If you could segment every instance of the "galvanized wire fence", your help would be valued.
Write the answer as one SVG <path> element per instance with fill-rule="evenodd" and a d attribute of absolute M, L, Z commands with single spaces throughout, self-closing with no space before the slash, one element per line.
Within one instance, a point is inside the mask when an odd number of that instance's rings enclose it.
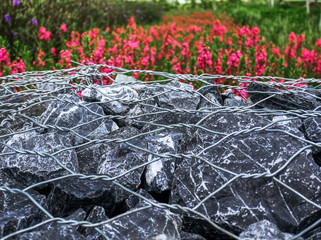
<path fill-rule="evenodd" d="M 256 107 L 261 103 L 268 100 L 271 96 L 254 103 L 247 99 L 247 85 L 255 80 L 265 82 L 265 84 L 283 90 L 272 94 L 288 94 L 294 91 L 313 97 L 317 100 L 321 99 L 315 92 L 319 91 L 320 79 L 291 79 L 278 77 L 260 76 L 253 77 L 243 76 L 228 76 L 204 74 L 200 76 L 180 74 L 175 74 L 145 70 L 130 70 L 103 65 L 93 65 L 87 66 L 83 65 L 75 68 L 51 71 L 27 72 L 8 76 L 0 77 L 0 129 L 7 129 L 6 133 L 0 133 L 0 150 L 6 148 L 12 150 L 0 153 L 0 159 L 10 155 L 23 154 L 31 154 L 54 159 L 55 163 L 65 169 L 67 174 L 36 183 L 20 189 L 0 184 L 0 191 L 9 192 L 23 196 L 28 199 L 46 215 L 47 219 L 39 223 L 6 235 L 1 239 L 8 239 L 16 237 L 23 233 L 34 230 L 43 225 L 53 222 L 86 228 L 93 228 L 108 240 L 108 237 L 99 227 L 123 216 L 149 208 L 157 208 L 173 210 L 182 214 L 189 214 L 205 220 L 213 227 L 231 238 L 240 239 L 236 234 L 228 230 L 198 210 L 201 206 L 238 179 L 252 179 L 267 178 L 280 185 L 309 204 L 321 209 L 320 203 L 310 199 L 277 177 L 280 172 L 285 171 L 290 163 L 302 152 L 309 151 L 314 147 L 321 147 L 321 143 L 311 141 L 284 129 L 273 129 L 274 126 L 285 121 L 299 119 L 303 120 L 310 117 L 321 117 L 320 111 L 317 107 L 311 110 L 298 109 L 286 110 L 279 110 Z M 212 168 L 231 174 L 231 178 L 198 202 L 193 208 L 176 204 L 155 202 L 141 195 L 118 182 L 121 177 L 125 176 L 138 169 L 142 169 L 154 162 L 165 158 L 188 159 L 198 159 L 206 163 Z M 63 179 L 67 181 L 74 177 L 83 179 L 112 181 L 115 186 L 146 201 L 148 205 L 143 207 L 130 210 L 98 223 L 93 223 L 86 221 L 69 220 L 61 217 L 55 217 L 30 194 L 30 190 L 48 183 L 52 183 Z M 222 167 L 202 157 L 203 153 L 229 139 L 249 133 L 266 131 L 279 131 L 301 141 L 307 143 L 288 159 L 283 164 L 280 168 L 274 171 L 251 173 L 237 173 Z M 192 110 L 181 108 L 167 108 L 152 105 L 147 102 L 148 98 L 127 99 L 121 96 L 110 101 L 118 100 L 124 103 L 137 104 L 154 110 L 136 115 L 109 115 L 93 112 L 89 107 L 91 103 L 83 101 L 78 102 L 68 99 L 59 99 L 59 93 L 69 93 L 81 98 L 84 90 L 96 86 L 102 85 L 104 81 L 113 82 L 118 75 L 134 75 L 149 77 L 149 81 L 122 81 L 113 83 L 113 86 L 122 86 L 148 88 L 157 83 L 164 84 L 167 92 L 174 91 L 180 91 L 198 95 L 213 106 Z M 238 131 L 214 133 L 219 134 L 223 137 L 210 146 L 197 152 L 182 152 L 161 154 L 131 143 L 130 140 L 137 139 L 168 130 L 180 128 L 191 129 L 203 129 L 210 134 L 215 132 L 200 125 L 204 120 L 217 113 L 242 113 L 255 114 L 259 116 L 287 116 L 264 126 L 247 128 Z M 80 173 L 66 166 L 58 156 L 62 152 L 99 143 L 124 143 L 143 152 L 157 156 L 155 160 L 138 165 L 116 176 L 112 176 Z M 40 106 L 48 107 L 53 101 L 65 102 L 82 107 L 96 115 L 96 119 L 89 121 L 82 125 L 89 125 L 98 120 L 104 119 L 129 120 L 133 123 L 152 126 L 147 130 L 129 138 L 111 138 L 107 135 L 103 138 L 87 137 L 77 130 L 81 125 L 70 128 L 49 124 L 40 123 L 38 117 L 31 113 Z M 67 146 L 55 152 L 45 152 L 27 149 L 16 149 L 7 144 L 8 139 L 17 134 L 43 129 L 53 129 L 70 133 L 82 140 L 72 146 Z M 203 118 L 194 124 L 184 122 L 169 124 L 150 122 L 147 117 L 166 113 L 177 113 L 202 114 Z M 217 87 L 226 97 L 235 98 L 239 101 L 245 103 L 238 106 L 228 106 L 220 105 L 205 97 L 200 90 L 212 86 Z M 165 84 L 176 80 L 196 85 L 200 88 L 194 90 L 189 88 L 181 89 Z M 321 217 L 296 234 L 292 239 L 296 239 L 321 224 Z M 104 73 L 100 71 L 102 67 L 111 70 Z M 310 85 L 309 89 L 303 85 Z M 151 94 L 150 99 L 156 96 Z"/>

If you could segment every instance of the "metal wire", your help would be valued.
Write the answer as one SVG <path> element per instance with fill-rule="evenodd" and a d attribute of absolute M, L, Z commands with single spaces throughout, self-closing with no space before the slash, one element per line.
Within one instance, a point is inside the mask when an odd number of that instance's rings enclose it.
<path fill-rule="evenodd" d="M 269 178 L 310 204 L 321 209 L 321 205 L 313 201 L 277 178 L 277 174 L 285 170 L 292 161 L 302 152 L 309 151 L 313 147 L 321 147 L 321 143 L 314 143 L 285 129 L 273 129 L 276 125 L 285 121 L 300 119 L 304 120 L 309 117 L 320 117 L 321 113 L 318 108 L 311 110 L 273 110 L 265 108 L 256 108 L 257 105 L 278 94 L 288 94 L 294 91 L 302 93 L 320 100 L 319 96 L 311 93 L 319 91 L 321 79 L 295 79 L 266 76 L 231 76 L 203 74 L 198 76 L 187 74 L 176 74 L 146 70 L 131 70 L 105 65 L 81 65 L 74 68 L 50 71 L 26 72 L 8 76 L 0 77 L 0 127 L 5 128 L 11 123 L 22 119 L 30 127 L 22 129 L 8 129 L 7 133 L 0 135 L 0 150 L 5 147 L 12 152 L 0 152 L 0 158 L 17 154 L 31 154 L 51 158 L 69 173 L 66 175 L 39 182 L 22 189 L 0 186 L 0 191 L 8 192 L 21 195 L 28 199 L 47 216 L 47 220 L 30 227 L 16 231 L 2 238 L 7 239 L 35 229 L 40 226 L 53 222 L 87 228 L 93 228 L 105 238 L 109 239 L 98 227 L 111 222 L 120 217 L 150 208 L 157 208 L 175 210 L 197 216 L 207 222 L 219 231 L 234 239 L 240 239 L 239 237 L 225 229 L 201 213 L 198 209 L 207 201 L 238 179 L 246 179 Z M 211 167 L 232 175 L 230 179 L 199 201 L 197 205 L 192 208 L 175 204 L 156 203 L 121 184 L 117 180 L 162 158 L 191 159 L 197 159 Z M 67 180 L 74 177 L 82 179 L 111 181 L 114 185 L 146 201 L 148 205 L 137 209 L 133 209 L 105 221 L 95 223 L 57 218 L 48 212 L 29 192 L 36 187 L 60 180 Z M 58 98 L 59 93 L 69 93 L 76 96 L 86 89 L 95 89 L 99 91 L 98 86 L 103 84 L 104 80 L 113 81 L 117 75 L 130 75 L 134 74 L 150 77 L 149 81 L 114 82 L 112 86 L 144 86 L 151 89 L 159 83 L 166 90 L 157 96 L 173 91 L 199 95 L 203 99 L 212 104 L 212 107 L 193 110 L 178 108 L 166 108 L 152 105 L 147 102 L 157 94 L 130 101 L 123 98 L 110 100 L 110 102 L 117 100 L 127 103 L 135 104 L 154 110 L 137 115 L 105 115 L 92 111 L 90 107 L 93 103 Z M 274 172 L 267 171 L 254 173 L 237 173 L 213 163 L 202 157 L 203 153 L 210 149 L 238 136 L 256 132 L 275 132 L 278 131 L 307 144 L 299 150 Z M 138 165 L 116 176 L 80 174 L 65 166 L 57 154 L 70 150 L 99 143 L 110 143 L 119 144 L 124 143 L 140 151 L 157 156 L 154 160 Z M 129 141 L 161 132 L 179 129 L 199 129 L 210 134 L 214 134 L 222 137 L 212 145 L 193 153 L 184 152 L 161 154 L 134 144 Z M 78 145 L 68 146 L 54 152 L 47 152 L 23 149 L 16 149 L 6 144 L 5 140 L 19 133 L 46 129 L 54 129 L 72 134 L 83 140 Z M 96 115 L 95 119 L 86 123 L 69 128 L 48 124 L 41 124 L 38 118 L 29 114 L 32 109 L 39 105 L 47 106 L 53 101 L 72 104 L 76 106 L 82 107 L 92 114 Z M 253 81 L 262 81 L 269 86 L 278 88 L 283 90 L 254 104 L 238 106 L 221 106 L 207 98 L 201 93 L 201 89 L 212 86 L 218 87 L 221 92 L 248 93 L 246 85 Z M 200 125 L 208 118 L 219 113 L 247 113 L 262 116 L 286 116 L 286 119 L 280 119 L 262 127 L 253 127 L 231 132 L 217 132 Z M 103 119 L 131 120 L 137 124 L 144 124 L 151 127 L 148 131 L 126 138 L 107 138 L 92 139 L 78 131 L 79 127 L 92 124 Z M 153 123 L 143 118 L 167 113 L 202 114 L 203 118 L 194 124 L 184 123 L 169 124 Z M 201 87 L 197 90 L 183 89 L 166 84 L 175 80 L 179 80 L 187 83 L 191 82 Z M 321 218 L 291 238 L 298 238 L 318 225 L 321 221 Z M 222 79 L 235 81 L 235 85 L 223 84 Z M 302 84 L 308 84 L 314 87 L 309 88 L 301 87 Z M 54 88 L 45 89 L 43 84 L 50 85 Z M 239 99 L 247 100 L 243 94 L 239 94 Z M 110 69 L 108 73 L 101 72 L 102 68 Z M 19 102 L 14 101 L 15 97 L 25 99 Z M 3 103 L 6 99 L 11 99 L 12 101 Z"/>

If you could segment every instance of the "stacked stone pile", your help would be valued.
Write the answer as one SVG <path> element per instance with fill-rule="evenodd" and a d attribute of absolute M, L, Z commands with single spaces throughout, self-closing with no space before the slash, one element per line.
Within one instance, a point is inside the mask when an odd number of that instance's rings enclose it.
<path fill-rule="evenodd" d="M 84 89 L 80 98 L 71 88 L 61 89 L 53 83 L 38 84 L 34 93 L 26 91 L 15 93 L 0 85 L 0 238 L 17 239 L 153 239 L 289 239 L 302 232 L 298 239 L 318 239 L 321 235 L 321 230 L 316 223 L 321 222 L 321 144 L 320 91 L 308 87 L 298 90 L 281 90 L 267 83 L 251 82 L 247 88 L 250 100 L 246 101 L 228 91 L 223 94 L 215 84 L 209 84 L 195 91 L 190 85 L 174 80 L 166 84 L 145 84 L 120 74 L 112 85 L 106 86 L 91 84 Z M 314 228 L 306 229 L 315 224 Z"/>

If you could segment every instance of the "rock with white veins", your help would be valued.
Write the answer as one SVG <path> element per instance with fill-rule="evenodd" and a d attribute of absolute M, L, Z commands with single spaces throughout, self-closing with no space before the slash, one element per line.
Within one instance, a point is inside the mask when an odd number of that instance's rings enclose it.
<path fill-rule="evenodd" d="M 218 132 L 210 135 L 205 129 L 199 129 L 191 140 L 189 147 L 189 151 L 195 154 L 200 153 L 200 157 L 214 165 L 212 166 L 200 159 L 190 158 L 185 158 L 176 170 L 170 199 L 171 203 L 191 207 L 208 217 L 217 224 L 235 233 L 244 231 L 250 224 L 266 219 L 277 225 L 281 231 L 295 232 L 314 221 L 320 213 L 319 209 L 308 203 L 300 197 L 277 182 L 280 181 L 299 192 L 312 201 L 320 203 L 321 191 L 320 185 L 321 181 L 321 175 L 319 167 L 313 161 L 310 148 L 301 151 L 295 158 L 291 159 L 299 150 L 307 146 L 305 142 L 290 136 L 286 132 L 296 135 L 300 138 L 305 137 L 298 129 L 285 126 L 274 127 L 277 131 L 254 131 L 269 125 L 270 121 L 254 114 L 234 113 L 223 113 L 213 115 L 202 123 L 202 127 Z M 193 215 L 186 215 L 184 222 L 188 232 L 197 229 L 201 235 L 209 238 L 215 230 L 208 223 Z M 268 174 L 276 173 L 275 177 L 247 178 L 238 177 L 230 184 L 226 183 L 238 174 Z M 225 184 L 228 185 L 213 195 L 209 195 Z M 242 130 L 249 133 L 236 134 Z"/>
<path fill-rule="evenodd" d="M 148 161 L 153 162 L 146 166 L 145 175 L 145 182 L 144 186 L 147 191 L 159 194 L 165 191 L 169 191 L 172 186 L 173 176 L 175 169 L 176 164 L 176 160 L 174 157 L 162 158 L 156 155 L 155 154 L 162 154 L 162 155 L 171 154 L 176 154 L 179 148 L 179 144 L 182 138 L 182 134 L 173 132 L 168 133 L 170 134 L 165 134 L 147 137 L 145 139 L 149 150 L 154 153 L 154 154 L 149 154 Z M 156 159 L 160 159 L 156 161 Z"/>
<path fill-rule="evenodd" d="M 303 122 L 303 127 L 306 138 L 311 141 L 316 143 L 320 143 L 321 141 L 321 117 L 312 117 L 305 119 Z M 321 165 L 321 148 L 319 147 L 313 146 L 312 150 L 314 159 L 319 166 Z"/>
<path fill-rule="evenodd" d="M 78 172 L 79 170 L 76 152 L 74 149 L 66 149 L 72 146 L 71 140 L 66 136 L 54 132 L 41 135 L 34 131 L 26 132 L 27 133 L 16 134 L 6 143 L 9 147 L 5 147 L 2 152 L 6 155 L 0 155 L 0 170 L 6 171 L 13 178 L 18 182 L 26 185 L 30 185 L 40 181 L 48 180 L 53 177 L 70 174 L 69 170 L 73 172 Z M 61 151 L 51 157 L 50 154 Z M 25 151 L 32 151 L 30 152 L 24 152 Z"/>
<path fill-rule="evenodd" d="M 125 143 L 121 143 L 117 146 L 109 151 L 103 152 L 100 158 L 100 162 L 97 169 L 97 174 L 103 174 L 109 177 L 114 177 L 118 176 L 117 182 L 133 191 L 137 190 L 141 182 L 141 177 L 143 174 L 145 166 L 141 164 L 147 163 L 147 153 L 138 149 L 137 147 L 146 149 L 146 142 L 142 140 L 131 140 L 129 143 L 135 146 L 131 146 Z M 116 199 L 116 203 L 119 203 L 129 196 L 129 193 L 119 186 L 115 186 Z"/>
<path fill-rule="evenodd" d="M 23 235 L 19 236 L 19 240 L 50 240 L 54 239 L 75 240 L 85 240 L 86 238 L 77 231 L 77 225 L 75 226 L 53 222 L 49 222 L 49 223 L 41 226 L 37 228 L 30 232 L 22 234 Z M 81 209 L 79 209 L 65 219 L 67 220 L 71 220 L 80 221 L 84 220 L 86 213 Z"/>
<path fill-rule="evenodd" d="M 117 115 L 126 114 L 133 105 L 133 101 L 137 101 L 139 97 L 138 93 L 133 89 L 129 86 L 112 86 L 114 85 L 102 86 L 93 85 L 82 92 L 84 99 L 88 101 L 99 102 L 99 105 L 101 105 L 105 113 L 113 115 Z"/>
<path fill-rule="evenodd" d="M 249 225 L 249 226 L 246 231 L 242 232 L 239 236 L 241 240 L 243 239 L 260 240 L 264 239 L 265 240 L 277 240 L 275 239 L 282 240 L 290 240 L 294 236 L 293 234 L 285 233 L 281 232 L 276 225 L 272 223 L 267 220 L 262 220 L 262 221 Z M 295 239 L 299 240 L 303 240 L 303 238 L 299 237 Z"/>
<path fill-rule="evenodd" d="M 133 240 L 150 239 L 180 239 L 180 234 L 182 225 L 182 221 L 180 216 L 171 212 L 170 210 L 156 207 L 152 207 L 135 211 L 140 208 L 146 207 L 150 204 L 144 200 L 140 200 L 138 204 L 133 208 L 129 211 L 134 211 L 131 213 L 120 217 L 114 220 L 107 224 L 102 225 L 102 227 L 99 227 L 106 235 L 109 239 L 118 240 L 129 239 Z M 142 194 L 147 196 L 151 202 L 158 204 L 157 202 L 149 197 L 147 195 L 141 192 Z"/>
<path fill-rule="evenodd" d="M 58 131 L 61 133 L 75 131 L 74 135 L 76 140 L 76 145 L 84 141 L 83 137 L 87 137 L 93 139 L 107 134 L 112 131 L 119 129 L 116 123 L 110 119 L 106 118 L 103 109 L 99 105 L 82 101 L 76 96 L 65 94 L 60 94 L 57 98 L 57 100 L 52 102 L 49 106 L 47 110 L 40 116 L 39 121 L 40 124 L 47 125 L 49 126 L 50 131 L 57 131 L 57 128 L 50 128 L 50 126 L 55 126 L 63 129 Z M 82 136 L 82 137 L 76 135 L 78 134 Z"/>

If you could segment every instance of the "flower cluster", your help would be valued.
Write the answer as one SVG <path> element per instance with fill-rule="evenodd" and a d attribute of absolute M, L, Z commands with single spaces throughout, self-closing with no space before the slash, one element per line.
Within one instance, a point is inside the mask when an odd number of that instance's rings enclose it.
<path fill-rule="evenodd" d="M 236 24 L 229 18 L 222 15 L 218 19 L 210 12 L 195 12 L 188 16 L 176 14 L 164 17 L 161 24 L 148 27 L 137 26 L 133 17 L 128 17 L 128 25 L 124 27 L 107 28 L 103 31 L 97 28 L 86 32 L 68 31 L 66 24 L 61 25 L 59 30 L 60 40 L 63 44 L 60 49 L 51 44 L 51 32 L 44 27 L 39 28 L 38 37 L 43 43 L 36 51 L 35 60 L 32 65 L 33 69 L 66 68 L 72 67 L 72 60 L 85 64 L 104 64 L 133 69 L 146 69 L 184 74 L 200 74 L 204 73 L 215 74 L 256 76 L 266 75 L 284 77 L 321 77 L 321 38 L 312 46 L 305 43 L 305 35 L 290 34 L 287 47 L 276 46 L 268 42 L 261 36 L 259 27 L 240 26 Z M 17 60 L 11 72 L 3 69 L 12 66 L 7 51 L 3 48 L 0 52 L 0 72 L 8 74 L 24 70 L 23 59 Z M 133 75 L 148 82 L 153 76 L 141 76 Z M 224 84 L 238 84 L 235 80 L 225 80 Z M 102 68 L 102 72 L 110 72 L 110 69 Z M 217 79 L 215 83 L 222 83 L 223 79 Z M 107 78 L 105 84 L 110 83 Z M 52 59 L 58 59 L 54 63 Z"/>

